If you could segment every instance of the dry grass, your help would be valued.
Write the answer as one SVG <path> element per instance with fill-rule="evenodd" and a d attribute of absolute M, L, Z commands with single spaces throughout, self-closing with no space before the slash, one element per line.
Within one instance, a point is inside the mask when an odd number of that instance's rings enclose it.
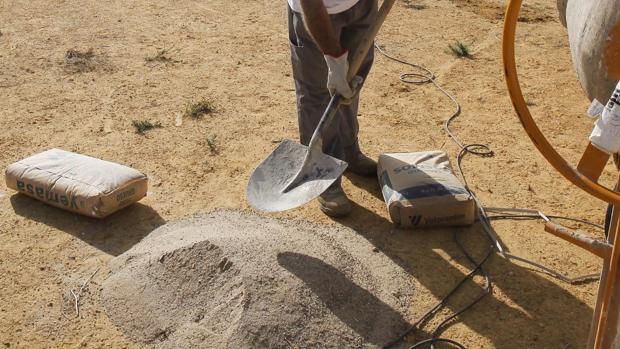
<path fill-rule="evenodd" d="M 68 71 L 73 73 L 94 71 L 96 65 L 94 59 L 95 55 L 92 48 L 87 49 L 89 50 L 84 51 L 80 51 L 75 49 L 71 49 L 67 50 L 64 56 L 64 61 L 65 67 Z"/>
<path fill-rule="evenodd" d="M 158 49 L 156 53 L 152 56 L 148 56 L 144 58 L 145 62 L 148 63 L 154 63 L 173 64 L 177 63 L 180 61 L 174 59 L 169 56 L 169 51 L 166 49 Z"/>
<path fill-rule="evenodd" d="M 217 136 L 215 135 L 211 135 L 207 134 L 206 137 L 206 143 L 210 150 L 212 154 L 216 154 L 219 152 L 218 147 L 216 142 Z"/>
<path fill-rule="evenodd" d="M 404 3 L 404 7 L 415 10 L 423 10 L 427 8 L 427 6 L 423 4 L 417 3 L 417 1 L 411 0 L 403 0 Z"/>

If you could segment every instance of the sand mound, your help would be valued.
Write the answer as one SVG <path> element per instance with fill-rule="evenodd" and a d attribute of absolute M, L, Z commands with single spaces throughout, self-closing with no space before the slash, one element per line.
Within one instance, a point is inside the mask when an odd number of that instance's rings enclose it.
<path fill-rule="evenodd" d="M 303 222 L 271 219 L 234 211 L 219 211 L 212 214 L 162 226 L 131 249 L 112 261 L 112 273 L 103 286 L 103 302 L 110 317 L 130 337 L 139 342 L 172 348 L 287 348 L 291 347 L 332 348 L 372 348 L 387 343 L 407 327 L 406 309 L 413 295 L 413 287 L 406 272 L 355 232 L 346 228 L 318 226 Z"/>

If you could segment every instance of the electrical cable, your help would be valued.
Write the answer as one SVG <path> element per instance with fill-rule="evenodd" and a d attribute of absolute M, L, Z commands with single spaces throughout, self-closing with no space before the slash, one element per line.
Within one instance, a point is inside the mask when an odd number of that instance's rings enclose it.
<path fill-rule="evenodd" d="M 489 276 L 482 267 L 485 262 L 492 256 L 495 249 L 495 245 L 491 244 L 488 252 L 480 262 L 476 262 L 470 254 L 462 245 L 459 241 L 455 232 L 454 239 L 456 244 L 466 257 L 475 267 L 445 296 L 432 308 L 418 320 L 406 331 L 393 341 L 384 346 L 384 348 L 390 348 L 400 342 L 413 331 L 417 330 L 420 325 L 430 319 L 446 306 L 451 297 L 458 292 L 467 281 L 473 278 L 476 274 L 481 273 L 485 279 L 484 292 L 471 302 L 442 321 L 433 331 L 430 338 L 419 342 L 410 347 L 410 349 L 420 348 L 428 345 L 432 349 L 436 343 L 443 343 L 450 344 L 455 347 L 465 349 L 463 345 L 455 341 L 439 337 L 439 334 L 456 318 L 471 308 L 480 301 L 487 295 L 491 293 L 492 285 Z M 461 149 L 458 156 L 459 169 L 460 167 L 460 160 L 467 152 L 481 156 L 492 156 L 492 152 L 487 146 L 479 144 L 466 145 L 462 144 L 454 134 L 450 131 L 449 126 L 452 121 L 461 114 L 461 107 L 457 99 L 435 81 L 436 77 L 434 73 L 422 66 L 401 60 L 390 55 L 386 52 L 375 41 L 375 48 L 386 57 L 392 60 L 425 72 L 423 73 L 409 73 L 401 74 L 400 79 L 402 82 L 420 85 L 431 83 L 435 86 L 445 95 L 451 100 L 455 107 L 455 112 L 445 122 L 444 127 L 450 137 Z M 468 187 L 464 187 L 472 194 Z"/>
<path fill-rule="evenodd" d="M 461 106 L 455 96 L 450 93 L 437 83 L 435 74 L 425 67 L 399 59 L 389 54 L 375 41 L 375 49 L 388 59 L 408 66 L 420 71 L 400 74 L 401 82 L 418 85 L 432 84 L 447 97 L 451 100 L 454 106 L 454 112 L 444 123 L 444 131 L 459 148 L 457 156 L 457 169 L 467 191 L 475 202 L 477 209 L 477 217 L 491 244 L 488 252 L 478 263 L 459 241 L 455 231 L 454 238 L 455 243 L 473 266 L 472 270 L 463 278 L 432 308 L 416 321 L 401 335 L 382 348 L 388 349 L 401 342 L 404 338 L 424 324 L 446 306 L 451 297 L 458 292 L 465 283 L 476 275 L 481 274 L 484 279 L 483 293 L 437 325 L 431 334 L 431 338 L 418 342 L 408 349 L 415 349 L 427 346 L 434 349 L 434 344 L 440 343 L 449 344 L 456 348 L 465 349 L 463 345 L 453 340 L 438 337 L 449 325 L 455 319 L 473 307 L 486 296 L 492 293 L 492 284 L 489 276 L 483 268 L 483 266 L 496 250 L 506 259 L 510 261 L 515 260 L 531 266 L 566 283 L 575 284 L 598 279 L 598 274 L 587 275 L 574 278 L 568 277 L 545 266 L 508 252 L 501 243 L 497 234 L 492 226 L 491 221 L 504 219 L 519 220 L 545 220 L 556 219 L 576 222 L 603 229 L 600 225 L 580 219 L 553 215 L 548 216 L 539 211 L 528 209 L 502 208 L 485 208 L 469 186 L 462 165 L 463 158 L 468 154 L 484 157 L 494 157 L 494 152 L 485 144 L 463 144 L 450 128 L 451 123 L 461 115 Z M 497 213 L 489 216 L 490 212 Z"/>

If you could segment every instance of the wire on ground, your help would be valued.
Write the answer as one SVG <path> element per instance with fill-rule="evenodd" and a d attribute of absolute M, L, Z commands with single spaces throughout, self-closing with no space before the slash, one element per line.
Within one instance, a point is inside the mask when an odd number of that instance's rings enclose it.
<path fill-rule="evenodd" d="M 485 208 L 469 186 L 462 165 L 462 161 L 467 154 L 483 157 L 493 157 L 494 153 L 486 144 L 463 144 L 450 129 L 450 125 L 461 113 L 462 108 L 456 97 L 437 83 L 435 74 L 430 70 L 420 65 L 404 61 L 389 54 L 375 41 L 375 49 L 386 58 L 410 67 L 418 71 L 400 74 L 400 80 L 405 83 L 419 85 L 432 84 L 441 92 L 450 99 L 454 106 L 454 113 L 444 122 L 444 130 L 450 138 L 459 148 L 457 156 L 457 169 L 464 183 L 465 188 L 474 200 L 477 207 L 477 217 L 483 229 L 490 240 L 490 249 L 480 261 L 476 261 L 460 242 L 455 232 L 454 241 L 470 263 L 475 267 L 462 279 L 432 308 L 416 321 L 401 335 L 382 348 L 387 349 L 393 347 L 430 320 L 442 309 L 447 305 L 451 297 L 458 292 L 465 283 L 479 273 L 484 279 L 483 292 L 462 308 L 441 322 L 431 333 L 431 338 L 418 342 L 408 349 L 415 349 L 427 346 L 433 349 L 435 344 L 442 343 L 458 348 L 465 349 L 463 345 L 453 340 L 439 337 L 442 332 L 458 317 L 469 310 L 486 296 L 492 293 L 492 284 L 489 276 L 482 267 L 497 249 L 501 256 L 510 261 L 519 261 L 566 283 L 576 284 L 599 279 L 598 273 L 572 278 L 536 262 L 527 259 L 510 253 L 501 243 L 498 236 L 491 223 L 494 220 L 544 220 L 557 219 L 583 223 L 603 230 L 602 226 L 580 219 L 560 216 L 548 215 L 536 210 L 513 208 Z"/>

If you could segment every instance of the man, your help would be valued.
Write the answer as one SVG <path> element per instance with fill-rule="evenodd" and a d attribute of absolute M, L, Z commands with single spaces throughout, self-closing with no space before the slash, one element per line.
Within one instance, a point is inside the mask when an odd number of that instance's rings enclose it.
<path fill-rule="evenodd" d="M 289 33 L 293 73 L 296 89 L 299 130 L 301 144 L 308 145 L 315 129 L 333 94 L 341 94 L 345 100 L 332 124 L 323 134 L 323 152 L 348 162 L 348 170 L 359 175 L 370 176 L 376 175 L 376 162 L 363 154 L 360 150 L 357 137 L 359 128 L 357 118 L 359 97 L 346 79 L 348 71 L 348 54 L 356 50 L 366 31 L 375 20 L 377 12 L 377 0 L 288 0 Z M 340 217 L 350 213 L 352 206 L 341 186 L 340 178 L 318 198 L 320 209 L 329 216 Z M 365 79 L 371 68 L 374 56 L 371 49 L 356 75 Z"/>

